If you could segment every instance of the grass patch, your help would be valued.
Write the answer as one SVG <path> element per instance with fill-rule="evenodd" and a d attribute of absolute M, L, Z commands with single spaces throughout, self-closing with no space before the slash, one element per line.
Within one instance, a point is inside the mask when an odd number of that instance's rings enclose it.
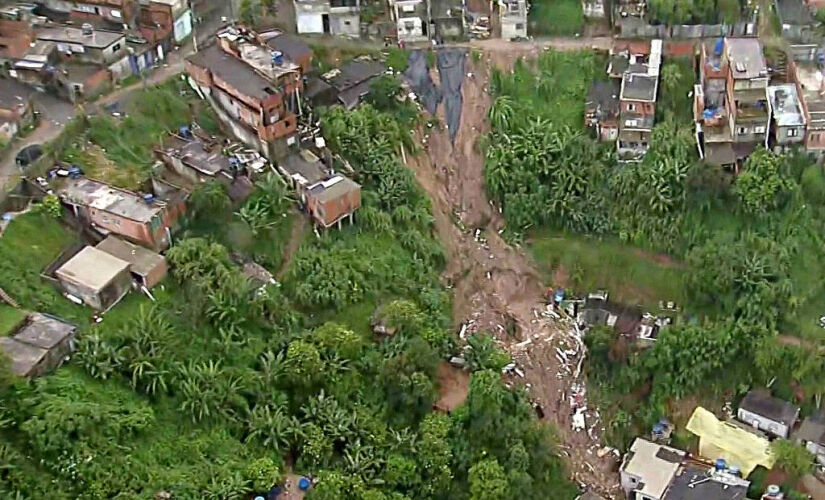
<path fill-rule="evenodd" d="M 648 254 L 638 249 L 614 240 L 606 239 L 597 242 L 590 238 L 572 235 L 550 230 L 541 230 L 529 235 L 528 239 L 530 251 L 540 270 L 553 286 L 560 285 L 572 286 L 577 292 L 584 293 L 597 289 L 606 289 L 613 299 L 630 304 L 637 304 L 652 308 L 658 307 L 658 300 L 673 300 L 682 305 L 685 299 L 683 277 L 685 270 L 680 263 L 670 261 L 667 257 Z"/>
<path fill-rule="evenodd" d="M 538 35 L 560 36 L 573 35 L 581 32 L 583 26 L 584 18 L 580 0 L 539 0 L 530 4 L 530 8 L 528 16 L 528 23 L 531 34 Z"/>
<path fill-rule="evenodd" d="M 87 311 L 63 298 L 57 290 L 40 278 L 40 273 L 50 263 L 67 247 L 77 240 L 75 234 L 52 217 L 29 212 L 14 219 L 0 237 L 0 286 L 25 309 L 50 313 L 75 321 L 88 315 Z"/>
<path fill-rule="evenodd" d="M 26 313 L 22 310 L 14 308 L 5 304 L 0 304 L 0 337 L 7 336 L 13 332 L 16 326 L 20 324 L 26 318 Z"/>

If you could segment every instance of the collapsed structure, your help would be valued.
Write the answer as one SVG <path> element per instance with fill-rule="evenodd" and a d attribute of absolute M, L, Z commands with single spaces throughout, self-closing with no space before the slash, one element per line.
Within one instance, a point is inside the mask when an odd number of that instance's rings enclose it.
<path fill-rule="evenodd" d="M 6 337 L 0 337 L 0 352 L 9 359 L 11 371 L 15 376 L 32 378 L 41 376 L 61 365 L 66 357 L 74 350 L 74 341 L 76 333 L 76 327 L 53 316 L 39 313 L 33 313 L 28 315 L 22 324 L 18 325 L 13 333 Z"/>

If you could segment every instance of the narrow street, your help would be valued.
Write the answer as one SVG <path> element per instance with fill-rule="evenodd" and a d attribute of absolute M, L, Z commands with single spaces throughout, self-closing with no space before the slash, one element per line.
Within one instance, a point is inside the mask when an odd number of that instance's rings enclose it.
<path fill-rule="evenodd" d="M 513 248 L 499 236 L 505 222 L 486 196 L 483 174 L 484 157 L 478 142 L 488 130 L 487 115 L 491 99 L 488 93 L 490 67 L 509 67 L 520 53 L 492 51 L 485 53 L 480 63 L 474 63 L 468 59 L 462 88 L 463 100 L 461 123 L 455 141 L 451 142 L 446 130 L 429 129 L 428 134 L 419 133 L 417 137 L 426 150 L 408 159 L 408 164 L 431 199 L 437 233 L 444 246 L 448 261 L 445 279 L 454 290 L 454 326 L 468 335 L 477 332 L 492 332 L 524 373 L 524 378 L 513 376 L 508 382 L 524 385 L 530 389 L 531 398 L 542 408 L 544 419 L 558 431 L 560 455 L 564 456 L 572 479 L 610 498 L 620 498 L 615 454 L 599 452 L 603 447 L 598 438 L 602 424 L 593 409 L 588 408 L 586 428 L 578 431 L 572 429 L 574 409 L 571 403 L 573 388 L 585 385 L 579 375 L 584 348 L 579 339 L 571 334 L 573 327 L 570 322 L 547 313 L 544 295 L 545 286 L 533 264 L 520 249 Z M 566 364 L 561 362 L 559 352 L 570 358 Z M 439 117 L 443 123 L 443 110 L 439 109 Z M 460 220 L 461 229 L 453 220 Z M 434 81 L 439 75 L 433 71 Z"/>

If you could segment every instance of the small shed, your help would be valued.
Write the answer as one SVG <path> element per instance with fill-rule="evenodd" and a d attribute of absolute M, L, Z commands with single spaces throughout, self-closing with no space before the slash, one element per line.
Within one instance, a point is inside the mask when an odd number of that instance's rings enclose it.
<path fill-rule="evenodd" d="M 760 430 L 781 438 L 787 438 L 791 430 L 797 421 L 800 409 L 789 402 L 773 397 L 767 389 L 758 388 L 749 391 L 740 403 L 737 412 L 737 419 Z"/>
<path fill-rule="evenodd" d="M 102 250 L 87 245 L 56 271 L 55 275 L 66 292 L 81 299 L 88 306 L 98 310 L 106 310 L 115 304 L 128 292 L 131 285 L 131 277 L 129 271 L 129 263 Z"/>
<path fill-rule="evenodd" d="M 74 350 L 75 326 L 48 315 L 38 313 L 34 313 L 29 315 L 20 328 L 12 336 L 0 338 L 0 349 L 10 362 L 12 374 L 23 377 L 39 377 L 61 365 L 65 357 Z"/>
<path fill-rule="evenodd" d="M 340 175 L 336 175 L 328 179 L 317 183 L 309 187 L 306 193 L 306 206 L 316 223 L 324 227 L 329 227 L 346 217 L 351 215 L 361 207 L 361 187 L 358 183 Z"/>
<path fill-rule="evenodd" d="M 98 244 L 96 248 L 129 263 L 129 270 L 134 279 L 142 286 L 151 289 L 167 275 L 168 267 L 165 258 L 156 252 L 123 240 L 115 236 L 111 235 Z"/>

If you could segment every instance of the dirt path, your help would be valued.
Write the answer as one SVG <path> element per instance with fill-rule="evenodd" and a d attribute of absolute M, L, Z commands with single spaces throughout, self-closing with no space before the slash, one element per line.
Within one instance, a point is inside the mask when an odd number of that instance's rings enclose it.
<path fill-rule="evenodd" d="M 284 250 L 281 266 L 276 274 L 275 279 L 280 281 L 288 269 L 293 257 L 300 247 L 304 239 L 304 235 L 307 225 L 307 218 L 303 213 L 299 213 L 291 228 L 287 246 Z"/>
<path fill-rule="evenodd" d="M 572 431 L 571 424 L 573 411 L 570 401 L 571 388 L 577 381 L 573 376 L 582 348 L 578 339 L 569 335 L 571 325 L 546 313 L 543 298 L 544 285 L 533 265 L 522 252 L 514 249 L 500 238 L 499 231 L 504 225 L 501 217 L 487 199 L 483 179 L 483 156 L 476 143 L 487 131 L 486 114 L 490 103 L 487 68 L 468 59 L 466 71 L 474 76 L 464 79 L 462 90 L 463 98 L 461 125 L 454 145 L 450 141 L 446 130 L 430 131 L 429 135 L 419 137 L 426 150 L 407 161 L 419 182 L 431 198 L 436 229 L 449 257 L 445 279 L 454 287 L 454 321 L 456 326 L 466 325 L 466 334 L 481 331 L 494 332 L 525 374 L 524 380 L 516 377 L 512 382 L 525 382 L 530 389 L 532 398 L 542 407 L 545 419 L 556 426 L 561 440 L 561 453 L 569 457 L 571 478 L 611 498 L 620 498 L 614 455 L 597 458 L 598 441 L 587 434 L 599 435 L 599 425 L 592 412 L 585 418 L 588 431 Z M 497 64 L 511 64 L 514 56 L 492 51 L 484 58 Z M 461 230 L 453 220 L 458 220 L 466 230 Z M 505 332 L 515 329 L 515 334 L 511 336 Z M 568 357 L 563 365 L 559 357 Z"/>

